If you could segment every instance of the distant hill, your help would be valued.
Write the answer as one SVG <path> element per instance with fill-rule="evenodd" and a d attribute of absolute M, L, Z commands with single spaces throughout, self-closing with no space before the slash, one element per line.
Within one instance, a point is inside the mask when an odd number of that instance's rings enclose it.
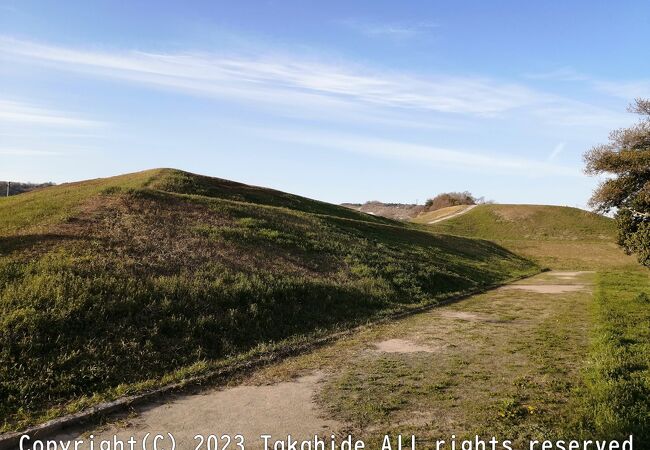
<path fill-rule="evenodd" d="M 478 237 L 494 240 L 520 239 L 533 240 L 603 240 L 612 241 L 616 233 L 614 220 L 598 214 L 572 207 L 539 205 L 512 205 L 490 204 L 488 205 L 479 205 L 466 213 L 437 223 L 433 225 L 436 231 L 459 235 Z M 425 223 L 434 217 L 423 216 L 415 219 L 416 222 Z M 459 207 L 452 207 L 436 211 L 437 216 L 443 215 L 447 209 L 455 209 Z"/>
<path fill-rule="evenodd" d="M 362 204 L 346 203 L 341 204 L 341 206 L 365 213 L 370 215 L 389 218 L 394 220 L 407 221 L 415 217 L 423 211 L 424 207 L 423 205 L 411 204 L 387 203 L 383 203 L 378 201 L 370 201 Z"/>
<path fill-rule="evenodd" d="M 100 401 L 148 389 L 209 371 L 235 358 L 251 357 L 269 349 L 289 347 L 317 336 L 495 284 L 539 270 L 536 265 L 488 241 L 433 233 L 416 225 L 403 223 L 283 192 L 170 169 L 157 169 L 120 176 L 56 185 L 0 200 L 0 431 L 14 430 Z"/>
<path fill-rule="evenodd" d="M 375 216 L 390 218 L 394 220 L 407 221 L 414 220 L 423 215 L 428 215 L 435 214 L 439 210 L 446 210 L 450 208 L 458 208 L 479 203 L 485 203 L 483 198 L 475 198 L 468 192 L 449 192 L 439 194 L 432 198 L 428 199 L 424 205 L 415 204 L 385 203 L 378 201 L 369 201 L 363 204 L 355 203 L 343 203 L 342 206 L 358 211 Z"/>
<path fill-rule="evenodd" d="M 613 219 L 587 211 L 571 207 L 539 205 L 511 205 L 487 204 L 477 206 L 462 214 L 432 224 L 428 223 L 453 210 L 448 208 L 436 211 L 435 216 L 425 215 L 417 217 L 414 221 L 422 224 L 427 229 L 442 233 L 486 239 L 496 242 L 513 251 L 535 259 L 541 264 L 558 269 L 596 269 L 606 264 L 623 266 L 634 263 L 633 258 L 627 257 L 616 244 L 616 227 Z"/>

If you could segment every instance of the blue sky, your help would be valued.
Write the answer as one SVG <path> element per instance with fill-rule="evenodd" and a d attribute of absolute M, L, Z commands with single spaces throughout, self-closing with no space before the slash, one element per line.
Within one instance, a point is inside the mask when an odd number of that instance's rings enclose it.
<path fill-rule="evenodd" d="M 625 109 L 634 97 L 650 97 L 650 62 L 647 51 L 650 5 L 645 1 L 445 1 L 229 1 L 56 1 L 0 0 L 0 179 L 63 182 L 118 174 L 156 167 L 172 167 L 279 189 L 332 202 L 373 200 L 414 202 L 443 191 L 466 190 L 501 203 L 536 203 L 584 206 L 597 180 L 582 175 L 582 152 L 606 140 L 609 131 L 636 121 Z"/>

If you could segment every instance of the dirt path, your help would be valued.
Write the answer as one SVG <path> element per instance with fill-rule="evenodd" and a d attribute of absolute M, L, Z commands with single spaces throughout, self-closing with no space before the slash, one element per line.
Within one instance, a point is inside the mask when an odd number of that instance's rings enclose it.
<path fill-rule="evenodd" d="M 427 222 L 429 224 L 433 224 L 441 222 L 452 218 L 457 217 L 470 211 L 478 205 L 469 205 L 468 207 L 452 214 Z"/>
<path fill-rule="evenodd" d="M 180 396 L 136 411 L 131 416 L 83 434 L 93 434 L 96 441 L 116 435 L 124 439 L 132 435 L 142 438 L 145 433 L 170 432 L 181 442 L 179 449 L 195 449 L 194 434 L 244 434 L 247 449 L 262 448 L 261 434 L 268 433 L 280 439 L 288 434 L 300 438 L 351 432 L 371 444 L 386 432 L 415 433 L 422 442 L 452 436 L 468 436 L 483 432 L 509 440 L 547 433 L 570 422 L 572 394 L 580 379 L 579 372 L 587 347 L 588 310 L 592 277 L 590 272 L 547 272 L 536 277 L 393 323 L 374 327 L 311 353 L 293 358 L 261 370 L 231 386 L 211 389 L 198 394 Z M 59 438 L 70 439 L 78 434 L 72 432 Z"/>

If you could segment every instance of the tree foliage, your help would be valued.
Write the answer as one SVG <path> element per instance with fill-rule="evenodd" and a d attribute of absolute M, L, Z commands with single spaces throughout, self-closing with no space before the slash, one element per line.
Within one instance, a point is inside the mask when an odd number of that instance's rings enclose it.
<path fill-rule="evenodd" d="M 34 183 L 14 182 L 0 181 L 0 196 L 3 196 L 7 194 L 12 195 L 16 195 L 21 193 L 28 192 L 32 190 L 44 187 L 49 187 L 55 184 L 50 182 L 40 184 Z"/>
<path fill-rule="evenodd" d="M 467 191 L 463 192 L 451 192 L 439 194 L 434 197 L 427 200 L 425 204 L 425 210 L 431 211 L 451 206 L 466 205 L 472 205 L 476 204 L 478 200 L 470 192 Z"/>
<path fill-rule="evenodd" d="M 636 254 L 643 265 L 650 267 L 650 100 L 637 99 L 629 110 L 642 116 L 641 120 L 634 126 L 613 131 L 610 135 L 608 143 L 595 146 L 585 154 L 586 172 L 591 175 L 606 175 L 607 179 L 601 183 L 595 191 L 590 201 L 590 205 L 600 212 L 616 211 L 616 218 L 619 230 L 618 242 L 627 252 Z"/>

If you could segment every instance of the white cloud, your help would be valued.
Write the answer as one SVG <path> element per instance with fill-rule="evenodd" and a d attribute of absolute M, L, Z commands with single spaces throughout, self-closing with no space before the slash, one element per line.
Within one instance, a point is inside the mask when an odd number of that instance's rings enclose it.
<path fill-rule="evenodd" d="M 432 118 L 460 116 L 502 118 L 526 116 L 556 126 L 611 127 L 625 122 L 624 115 L 581 102 L 535 90 L 521 84 L 479 77 L 433 75 L 427 76 L 373 69 L 350 63 L 330 63 L 284 56 L 233 57 L 207 53 L 186 52 L 174 53 L 155 53 L 136 51 L 99 51 L 81 50 L 0 37 L 0 55 L 34 63 L 46 64 L 57 69 L 122 80 L 199 96 L 243 101 L 258 107 L 270 107 L 284 115 L 311 116 L 345 119 L 367 115 L 398 123 L 413 119 L 421 123 L 431 122 Z"/>
<path fill-rule="evenodd" d="M 624 81 L 617 82 L 609 81 L 595 81 L 593 83 L 594 87 L 602 92 L 606 93 L 613 96 L 623 98 L 631 102 L 636 98 L 650 98 L 650 80 Z"/>
<path fill-rule="evenodd" d="M 58 127 L 75 127 L 79 128 L 98 127 L 105 125 L 104 123 L 80 118 L 64 112 L 47 109 L 22 102 L 12 101 L 0 99 L 0 123 L 4 122 L 30 124 Z"/>
<path fill-rule="evenodd" d="M 550 71 L 541 73 L 530 73 L 525 75 L 527 78 L 539 80 L 548 80 L 570 82 L 579 82 L 586 83 L 590 88 L 615 97 L 619 97 L 630 101 L 637 97 L 650 98 L 650 79 L 632 80 L 617 80 L 619 81 L 604 80 L 581 73 L 569 67 L 564 67 Z"/>
<path fill-rule="evenodd" d="M 564 67 L 545 72 L 529 73 L 525 74 L 527 78 L 539 80 L 571 81 L 585 81 L 590 78 L 578 72 L 570 67 Z"/>
<path fill-rule="evenodd" d="M 549 161 L 551 162 L 555 160 L 559 154 L 563 152 L 563 151 L 566 146 L 566 142 L 562 142 L 557 145 L 556 146 L 549 155 L 548 160 Z"/>
<path fill-rule="evenodd" d="M 248 130 L 266 138 L 308 146 L 320 147 L 363 154 L 371 156 L 389 158 L 417 164 L 423 163 L 438 168 L 443 167 L 479 171 L 489 171 L 526 176 L 583 176 L 579 169 L 557 165 L 549 162 L 538 161 L 501 155 L 486 155 L 477 151 L 452 149 L 386 139 L 374 138 L 334 133 L 288 130 L 251 129 Z"/>
<path fill-rule="evenodd" d="M 339 22 L 344 26 L 357 32 L 369 37 L 387 37 L 393 39 L 408 39 L 428 33 L 433 29 L 437 28 L 438 24 L 430 22 L 393 23 L 375 22 L 370 22 L 353 19 L 350 19 Z"/>
<path fill-rule="evenodd" d="M 540 105 L 533 109 L 529 112 L 531 116 L 540 118 L 544 122 L 542 123 L 565 127 L 589 127 L 602 130 L 608 130 L 617 127 L 629 126 L 631 122 L 631 117 L 623 111 L 618 112 L 576 101 L 565 100 L 552 103 Z"/>
<path fill-rule="evenodd" d="M 441 76 L 422 78 L 406 74 L 388 73 L 359 68 L 353 70 L 336 65 L 280 57 L 234 58 L 202 53 L 161 54 L 132 51 L 110 53 L 106 52 L 77 50 L 4 38 L 0 40 L 0 53 L 52 64 L 59 69 L 90 73 L 205 95 L 242 98 L 252 101 L 300 105 L 339 106 L 349 102 L 384 107 L 423 111 L 480 115 L 493 115 L 536 103 L 543 99 L 541 95 L 523 86 L 475 77 L 449 77 Z"/>

